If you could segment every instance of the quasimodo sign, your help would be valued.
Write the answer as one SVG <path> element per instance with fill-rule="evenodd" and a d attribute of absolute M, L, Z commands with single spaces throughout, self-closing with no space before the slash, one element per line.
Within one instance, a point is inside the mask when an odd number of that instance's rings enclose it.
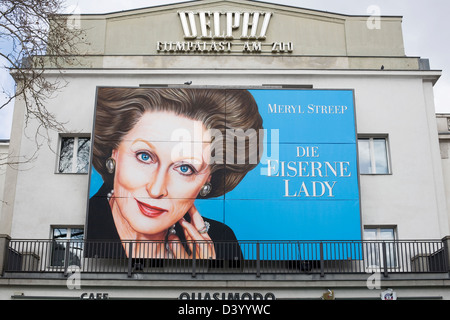
<path fill-rule="evenodd" d="M 194 248 L 181 247 L 189 240 L 199 240 L 203 249 L 196 254 L 196 258 L 214 257 L 223 260 L 249 259 L 250 250 L 241 250 L 240 243 L 259 241 L 284 241 L 347 240 L 361 240 L 360 205 L 354 99 L 353 90 L 302 90 L 206 88 L 137 88 L 101 87 L 97 91 L 92 163 L 86 239 L 90 241 L 135 239 L 157 241 L 156 244 L 142 244 L 141 252 L 125 245 L 107 249 L 110 254 L 133 255 L 139 257 L 188 257 Z M 104 254 L 96 245 L 85 249 L 85 253 L 94 256 Z M 307 254 L 297 248 L 294 255 Z M 261 252 L 261 259 L 271 252 Z M 344 260 L 355 256 L 338 256 Z"/>
<path fill-rule="evenodd" d="M 179 18 L 184 35 L 184 41 L 174 41 L 162 40 L 157 42 L 156 47 L 158 53 L 196 53 L 200 54 L 211 53 L 268 53 L 292 53 L 294 48 L 293 42 L 267 41 L 267 34 L 273 14 L 272 12 L 243 12 L 231 11 L 227 12 L 215 11 L 183 11 L 178 13 Z"/>

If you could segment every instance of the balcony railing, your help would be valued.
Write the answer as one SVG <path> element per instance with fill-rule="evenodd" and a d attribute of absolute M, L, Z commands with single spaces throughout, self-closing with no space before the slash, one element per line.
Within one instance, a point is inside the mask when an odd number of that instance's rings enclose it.
<path fill-rule="evenodd" d="M 327 274 L 353 274 L 378 272 L 386 276 L 393 273 L 449 273 L 447 246 L 441 241 L 244 241 L 229 243 L 225 242 L 213 243 L 217 259 L 208 258 L 211 242 L 201 242 L 171 243 L 173 255 L 169 257 L 158 258 L 159 251 L 163 252 L 164 243 L 138 241 L 104 242 L 37 240 L 10 240 L 8 253 L 3 270 L 9 272 L 68 273 L 75 268 L 82 273 L 119 273 L 126 274 L 130 277 L 135 273 L 186 273 L 195 276 L 199 274 L 253 274 L 258 277 L 264 274 L 319 274 L 323 277 Z M 189 257 L 181 256 L 180 252 L 190 252 Z"/>

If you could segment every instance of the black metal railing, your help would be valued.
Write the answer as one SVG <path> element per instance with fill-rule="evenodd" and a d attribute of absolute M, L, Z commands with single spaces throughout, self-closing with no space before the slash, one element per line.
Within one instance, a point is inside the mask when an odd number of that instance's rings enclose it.
<path fill-rule="evenodd" d="M 193 275 L 205 273 L 232 273 L 261 275 L 266 273 L 291 274 L 307 273 L 324 275 L 329 274 L 371 273 L 378 272 L 387 275 L 393 273 L 443 273 L 449 271 L 448 260 L 448 250 L 442 241 L 244 241 L 230 243 L 224 242 L 215 243 L 198 241 L 181 243 L 172 243 L 136 241 L 110 242 L 101 241 L 97 242 L 73 240 L 10 240 L 8 253 L 4 268 L 4 272 L 34 272 L 45 273 L 62 272 L 66 274 L 75 270 L 85 273 L 124 273 L 131 277 L 133 273 L 187 273 Z M 169 255 L 167 248 L 169 244 L 171 250 Z M 210 257 L 213 251 L 216 258 Z"/>

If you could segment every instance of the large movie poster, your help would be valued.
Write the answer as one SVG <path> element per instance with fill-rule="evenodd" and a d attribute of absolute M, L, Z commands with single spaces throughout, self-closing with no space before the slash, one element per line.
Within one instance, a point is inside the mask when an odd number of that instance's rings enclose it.
<path fill-rule="evenodd" d="M 203 241 L 209 245 L 199 253 L 199 258 L 233 259 L 236 253 L 227 246 L 222 251 L 219 246 L 253 240 L 361 240 L 361 229 L 354 99 L 352 90 L 219 89 L 200 88 L 100 88 L 97 93 L 86 239 L 90 241 L 149 241 L 158 244 L 147 257 L 192 257 L 192 245 L 177 245 L 194 241 Z"/>

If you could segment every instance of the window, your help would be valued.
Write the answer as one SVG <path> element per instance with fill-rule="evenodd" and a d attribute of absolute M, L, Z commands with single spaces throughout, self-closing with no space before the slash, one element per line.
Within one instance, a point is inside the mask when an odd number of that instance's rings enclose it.
<path fill-rule="evenodd" d="M 384 264 L 383 255 L 384 257 L 383 250 L 385 250 L 386 257 L 387 267 L 397 267 L 396 258 L 396 252 L 394 242 L 396 239 L 396 229 L 393 227 L 368 227 L 364 229 L 365 252 L 366 254 L 366 267 L 383 267 Z"/>
<path fill-rule="evenodd" d="M 89 166 L 90 150 L 91 143 L 89 137 L 76 136 L 78 137 L 61 137 L 61 144 L 59 157 L 58 170 L 59 173 L 88 173 Z"/>
<path fill-rule="evenodd" d="M 364 229 L 364 240 L 380 240 L 391 241 L 395 240 L 395 228 L 393 227 L 384 227 L 386 228 L 381 227 L 377 228 L 368 227 Z"/>
<path fill-rule="evenodd" d="M 52 229 L 52 245 L 51 266 L 60 267 L 65 266 L 65 260 L 67 257 L 68 261 L 67 266 L 75 265 L 80 266 L 82 256 L 84 233 L 84 229 L 79 227 L 56 227 Z"/>
<path fill-rule="evenodd" d="M 390 174 L 390 170 L 388 152 L 388 146 L 386 138 L 378 137 L 369 137 L 367 138 L 359 138 L 358 140 L 359 160 L 360 174 Z"/>

